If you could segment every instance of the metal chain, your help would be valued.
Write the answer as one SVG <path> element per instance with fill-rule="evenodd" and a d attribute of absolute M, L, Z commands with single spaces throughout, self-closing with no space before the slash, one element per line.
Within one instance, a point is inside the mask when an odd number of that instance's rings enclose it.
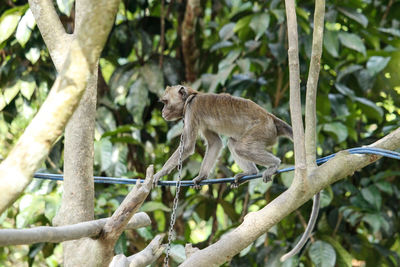
<path fill-rule="evenodd" d="M 173 238 L 173 230 L 176 219 L 176 213 L 178 205 L 180 188 L 181 187 L 182 171 L 182 160 L 184 145 L 183 134 L 182 132 L 180 139 L 179 152 L 178 167 L 177 165 L 178 171 L 178 177 L 175 196 L 174 198 L 172 212 L 170 220 L 170 225 L 168 235 L 168 243 L 166 249 L 166 255 L 164 259 L 164 267 L 168 267 L 169 265 L 169 255 Z M 183 124 L 183 128 L 184 126 L 184 118 L 182 118 Z"/>

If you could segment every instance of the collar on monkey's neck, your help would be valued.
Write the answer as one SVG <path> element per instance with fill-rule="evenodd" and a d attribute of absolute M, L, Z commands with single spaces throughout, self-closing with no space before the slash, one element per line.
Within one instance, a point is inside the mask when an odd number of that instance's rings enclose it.
<path fill-rule="evenodd" d="M 187 107 L 195 97 L 197 94 L 192 94 L 188 96 L 185 101 L 183 112 L 183 117 L 184 117 Z"/>

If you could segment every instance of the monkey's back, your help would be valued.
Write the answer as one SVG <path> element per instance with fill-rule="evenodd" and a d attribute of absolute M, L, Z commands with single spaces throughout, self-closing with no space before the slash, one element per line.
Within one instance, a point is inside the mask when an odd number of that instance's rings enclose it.
<path fill-rule="evenodd" d="M 238 138 L 255 125 L 263 125 L 268 128 L 272 128 L 267 130 L 274 131 L 275 127 L 273 123 L 273 118 L 274 116 L 258 105 L 250 100 L 225 94 L 218 94 L 200 93 L 195 97 L 190 105 L 190 108 L 194 121 L 198 121 L 200 125 L 217 133 L 226 135 L 231 137 Z"/>

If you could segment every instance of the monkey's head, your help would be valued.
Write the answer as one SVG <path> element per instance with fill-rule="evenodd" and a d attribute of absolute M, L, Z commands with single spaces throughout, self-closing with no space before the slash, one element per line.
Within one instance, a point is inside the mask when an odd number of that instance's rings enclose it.
<path fill-rule="evenodd" d="M 192 94 L 193 94 L 198 92 L 186 86 L 180 85 L 174 86 L 167 86 L 163 96 L 159 99 L 164 105 L 162 112 L 162 116 L 165 120 L 170 121 L 178 120 L 183 117 L 184 106 L 187 98 Z"/>

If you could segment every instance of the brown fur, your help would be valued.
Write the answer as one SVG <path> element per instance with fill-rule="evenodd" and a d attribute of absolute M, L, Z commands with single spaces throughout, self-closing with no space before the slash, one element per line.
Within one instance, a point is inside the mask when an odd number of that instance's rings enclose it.
<path fill-rule="evenodd" d="M 257 164 L 262 165 L 268 168 L 263 174 L 264 181 L 268 181 L 280 164 L 280 160 L 264 149 L 276 143 L 278 136 L 283 135 L 292 139 L 292 131 L 290 126 L 252 101 L 227 94 L 217 94 L 201 93 L 187 86 L 177 85 L 178 86 L 167 87 L 161 100 L 164 104 L 162 115 L 167 120 L 176 120 L 185 116 L 185 123 L 183 132 L 184 140 L 183 160 L 194 152 L 195 139 L 200 131 L 207 142 L 206 154 L 202 163 L 199 175 L 193 180 L 196 185 L 202 180 L 207 179 L 216 161 L 222 146 L 219 134 L 228 135 L 228 147 L 237 163 L 245 173 L 236 175 L 236 187 L 239 179 L 245 175 L 258 173 Z M 179 155 L 178 149 L 155 176 L 155 183 L 161 177 L 171 172 L 176 167 Z"/>

